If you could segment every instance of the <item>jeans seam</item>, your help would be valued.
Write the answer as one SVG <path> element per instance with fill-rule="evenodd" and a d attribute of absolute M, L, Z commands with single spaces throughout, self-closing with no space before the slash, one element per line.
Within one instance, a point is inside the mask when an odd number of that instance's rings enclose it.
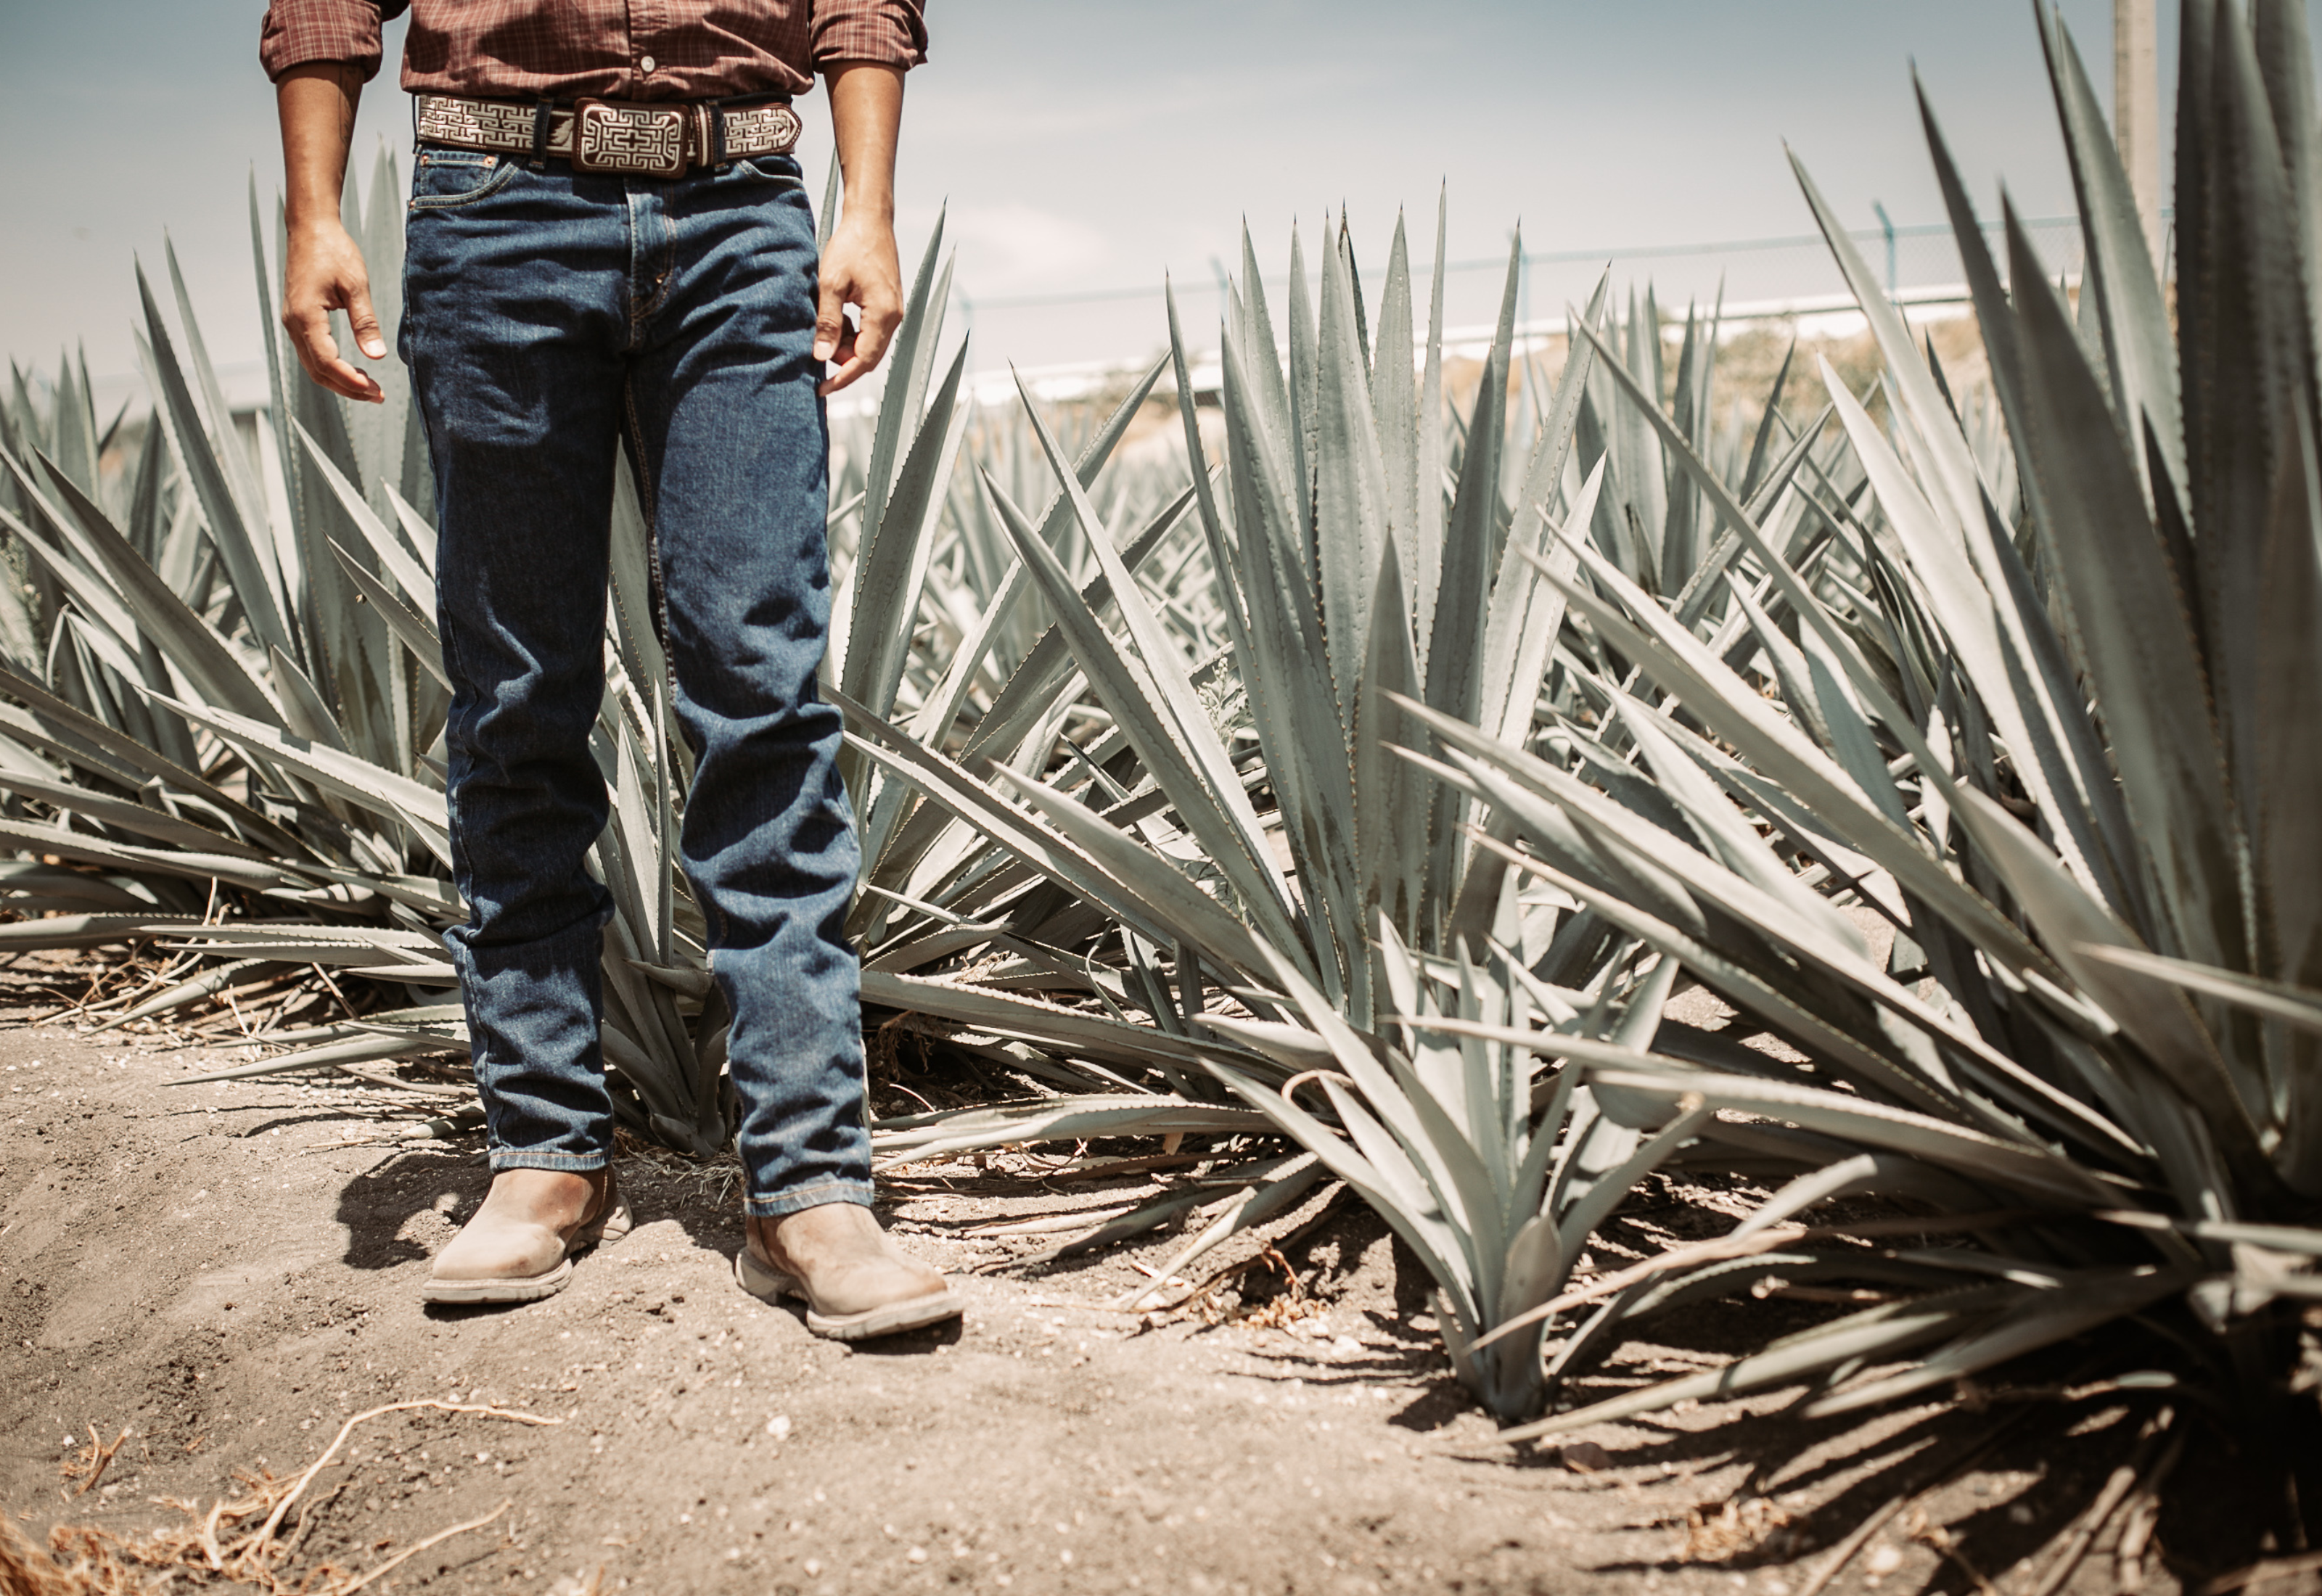
<path fill-rule="evenodd" d="M 463 711 L 455 694 L 446 722 L 446 767 L 445 797 L 448 842 L 453 853 L 455 880 L 462 872 L 460 781 L 450 778 L 459 749 L 471 741 L 469 724 L 474 706 L 471 702 Z M 439 600 L 439 643 L 448 671 L 454 682 L 470 680 L 460 661 L 456 640 L 457 626 L 448 610 Z M 471 902 L 471 920 L 478 912 Z"/>
<path fill-rule="evenodd" d="M 404 365 L 407 377 L 415 366 L 418 342 L 416 316 L 410 292 L 410 252 L 407 248 L 399 265 L 399 314 L 398 319 L 398 356 Z M 415 379 L 411 384 L 415 406 L 419 409 L 424 438 L 428 431 L 424 405 L 418 399 L 419 386 Z M 431 445 L 431 479 L 434 474 Z"/>
<path fill-rule="evenodd" d="M 646 533 L 649 623 L 663 652 L 663 691 L 666 701 L 673 705 L 678 692 L 675 660 L 668 622 L 668 607 L 658 507 L 658 475 L 649 451 L 636 403 L 634 378 L 624 380 L 622 404 L 633 470 L 637 479 L 639 505 Z M 701 906 L 711 928 L 711 948 L 725 936 L 724 915 L 713 898 Z"/>

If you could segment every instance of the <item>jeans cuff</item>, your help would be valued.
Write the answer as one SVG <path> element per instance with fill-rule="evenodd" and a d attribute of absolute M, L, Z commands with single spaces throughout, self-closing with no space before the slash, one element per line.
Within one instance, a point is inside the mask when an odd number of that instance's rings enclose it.
<path fill-rule="evenodd" d="M 495 1147 L 489 1151 L 489 1164 L 494 1172 L 515 1169 L 533 1169 L 571 1172 L 591 1172 L 608 1169 L 611 1163 L 610 1152 L 593 1154 L 575 1154 Z"/>
<path fill-rule="evenodd" d="M 827 1180 L 772 1196 L 747 1195 L 744 1202 L 745 1214 L 753 1218 L 772 1218 L 784 1217 L 810 1208 L 836 1202 L 849 1202 L 864 1207 L 872 1206 L 874 1190 L 868 1181 Z"/>

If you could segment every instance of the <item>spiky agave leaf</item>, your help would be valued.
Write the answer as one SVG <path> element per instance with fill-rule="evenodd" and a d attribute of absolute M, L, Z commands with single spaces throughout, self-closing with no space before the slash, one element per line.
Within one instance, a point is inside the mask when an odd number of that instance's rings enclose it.
<path fill-rule="evenodd" d="M 1575 734 L 1550 761 L 1437 720 L 1448 775 L 1495 799 L 1530 868 L 1655 946 L 1805 1056 L 1799 1066 L 1589 1068 L 1593 1085 L 1723 1109 L 1707 1141 L 1800 1163 L 1798 1181 L 1760 1209 L 1766 1222 L 1842 1190 L 1901 1191 L 1974 1226 L 1959 1245 L 1895 1252 L 1806 1236 L 1793 1250 L 1833 1278 L 1932 1268 L 1957 1281 L 1789 1338 L 1705 1378 L 1721 1392 L 1786 1384 L 1852 1366 L 1808 1411 L 1833 1414 L 1896 1399 L 2131 1316 L 2159 1316 L 2252 1413 L 2294 1344 L 2275 1305 L 2322 1294 L 2309 1201 L 2317 1176 L 2312 872 L 2322 820 L 2302 801 L 2322 645 L 2309 262 L 2311 194 L 2281 178 L 2281 150 L 2307 149 L 2308 96 L 2273 96 L 2253 53 L 2251 23 L 2223 7 L 2198 9 L 2184 70 L 2205 75 L 2180 131 L 2180 317 L 2172 336 L 2069 36 L 2043 12 L 2049 62 L 2090 243 L 2097 342 L 2084 340 L 2011 215 L 2005 288 L 1929 114 L 1928 132 L 1979 307 L 2028 519 L 2017 529 L 1960 413 L 1805 177 L 1800 178 L 1881 345 L 1893 406 L 1883 424 L 1825 373 L 1871 497 L 1854 506 L 1816 505 L 1839 536 L 1806 568 L 1730 497 L 1642 384 L 1613 373 L 1625 398 L 1738 539 L 1735 625 L 1707 640 L 1605 556 L 1584 547 L 1573 572 L 1550 572 L 1594 639 L 1640 670 L 1639 687 L 1580 667 L 1590 697 L 1637 728 L 1662 711 L 1641 764 L 1610 762 Z M 1835 865 L 1925 958 L 1932 999 L 1878 973 L 1724 857 L 1737 815 L 1771 830 L 1825 881 Z M 1559 1363 L 1684 1293 L 1733 1288 L 1731 1259 L 1670 1256 L 1665 1276 L 1624 1286 L 1559 1349 Z M 1540 1421 L 1519 1436 L 1649 1410 L 1703 1392 L 1680 1381 Z M 2253 1223 L 2273 1238 L 2263 1253 L 2225 1239 Z M 1712 780 L 1678 778 L 1672 749 Z"/>

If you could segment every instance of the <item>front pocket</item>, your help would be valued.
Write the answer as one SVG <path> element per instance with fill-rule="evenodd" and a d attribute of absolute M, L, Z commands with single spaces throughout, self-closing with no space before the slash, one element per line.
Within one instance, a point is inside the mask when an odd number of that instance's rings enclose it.
<path fill-rule="evenodd" d="M 729 163 L 736 177 L 756 183 L 768 183 L 790 187 L 803 188 L 803 182 L 789 158 L 778 156 L 738 158 Z"/>
<path fill-rule="evenodd" d="M 520 166 L 515 161 L 484 154 L 473 160 L 424 158 L 415 174 L 410 208 L 414 211 L 453 208 L 477 202 L 498 191 L 513 179 Z"/>

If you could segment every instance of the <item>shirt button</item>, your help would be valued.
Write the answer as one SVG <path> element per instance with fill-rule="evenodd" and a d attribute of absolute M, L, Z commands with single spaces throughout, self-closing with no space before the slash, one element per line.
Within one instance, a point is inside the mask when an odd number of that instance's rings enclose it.
<path fill-rule="evenodd" d="M 641 59 L 639 65 L 642 75 L 651 75 L 656 68 L 656 62 L 654 58 L 649 54 Z"/>

